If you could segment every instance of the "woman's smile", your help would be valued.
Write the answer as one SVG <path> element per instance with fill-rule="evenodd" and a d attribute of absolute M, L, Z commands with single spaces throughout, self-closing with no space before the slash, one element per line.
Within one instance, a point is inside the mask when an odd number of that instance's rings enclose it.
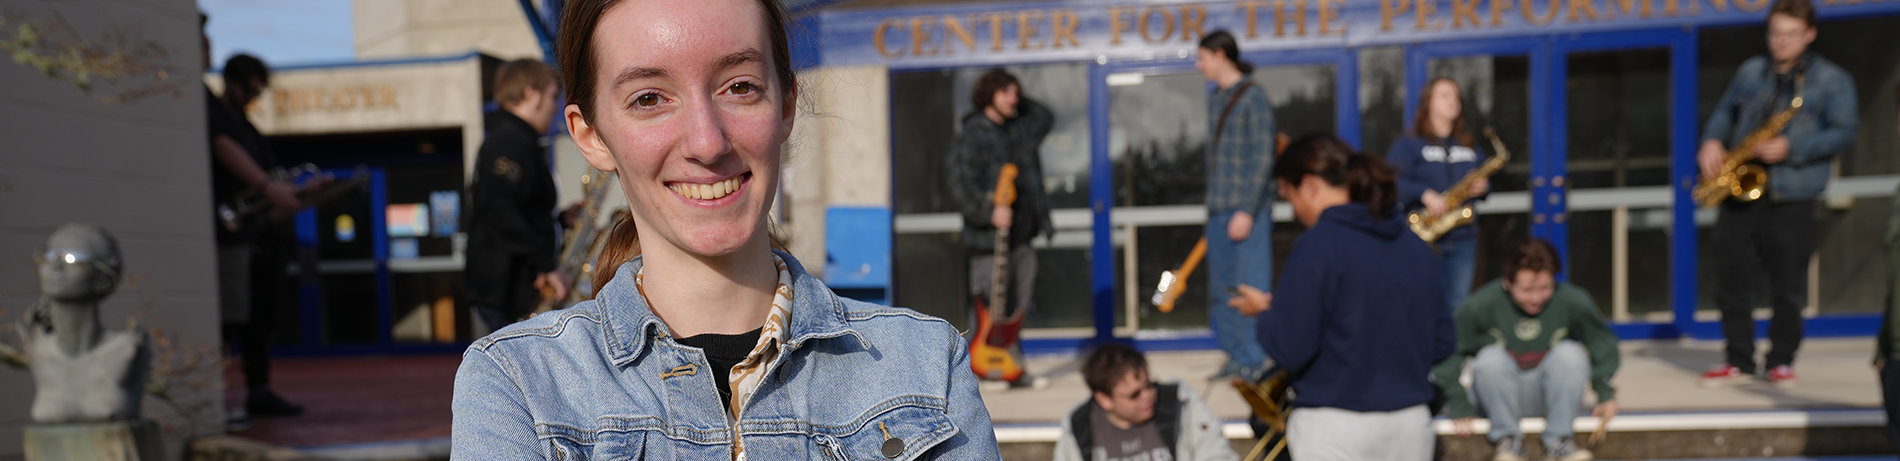
<path fill-rule="evenodd" d="M 743 191 L 753 175 L 749 172 L 745 172 L 738 175 L 722 179 L 707 181 L 670 181 L 665 184 L 675 195 L 692 203 L 704 205 L 720 206 L 736 201 L 737 192 Z"/>

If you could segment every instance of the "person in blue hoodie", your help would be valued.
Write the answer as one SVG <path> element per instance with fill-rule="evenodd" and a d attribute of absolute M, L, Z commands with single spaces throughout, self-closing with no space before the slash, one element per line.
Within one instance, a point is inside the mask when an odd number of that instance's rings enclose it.
<path fill-rule="evenodd" d="M 1391 168 L 1376 158 L 1355 152 L 1336 136 L 1307 135 L 1289 145 L 1272 170 L 1281 197 L 1290 203 L 1296 216 L 1308 229 L 1293 243 L 1272 296 L 1244 284 L 1232 305 L 1247 314 L 1258 314 L 1257 337 L 1269 357 L 1290 376 L 1293 395 L 1287 438 L 1293 458 L 1305 461 L 1342 460 L 1430 460 L 1435 441 L 1428 404 L 1437 393 L 1427 377 L 1432 367 L 1454 353 L 1455 330 L 1450 309 L 1446 306 L 1438 256 L 1407 225 L 1395 206 L 1396 188 Z"/>
<path fill-rule="evenodd" d="M 1461 91 L 1456 82 L 1447 78 L 1436 78 L 1428 84 L 1418 103 L 1412 130 L 1392 145 L 1385 158 L 1397 171 L 1398 199 L 1407 211 L 1428 210 L 1433 213 L 1442 213 L 1451 208 L 1442 194 L 1487 159 L 1487 153 L 1477 146 L 1462 117 Z M 1440 253 L 1448 308 L 1454 308 L 1462 304 L 1472 290 L 1474 265 L 1478 233 L 1474 225 L 1467 224 L 1448 231 L 1435 242 Z M 1474 181 L 1469 198 L 1480 199 L 1490 191 L 1487 178 Z"/>

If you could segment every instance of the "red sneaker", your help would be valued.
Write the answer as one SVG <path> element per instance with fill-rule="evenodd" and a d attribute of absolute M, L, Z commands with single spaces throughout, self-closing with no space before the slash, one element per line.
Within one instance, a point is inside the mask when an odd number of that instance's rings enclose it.
<path fill-rule="evenodd" d="M 1776 387 L 1782 389 L 1792 389 L 1796 386 L 1797 378 L 1790 365 L 1780 365 L 1771 369 L 1767 377 L 1768 381 Z"/>
<path fill-rule="evenodd" d="M 1730 364 L 1723 363 L 1702 374 L 1700 378 L 1700 386 L 1704 388 L 1719 388 L 1736 386 L 1748 382 L 1751 376 Z"/>

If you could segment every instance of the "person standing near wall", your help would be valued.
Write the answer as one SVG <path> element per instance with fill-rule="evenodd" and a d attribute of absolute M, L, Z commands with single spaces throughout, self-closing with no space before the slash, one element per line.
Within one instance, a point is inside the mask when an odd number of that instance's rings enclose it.
<path fill-rule="evenodd" d="M 1853 77 L 1837 65 L 1807 49 L 1817 36 L 1814 7 L 1809 0 L 1778 0 L 1771 6 L 1767 21 L 1769 55 L 1751 58 L 1741 65 L 1707 122 L 1698 158 L 1704 182 L 1717 176 L 1727 152 L 1765 125 L 1765 121 L 1790 108 L 1798 97 L 1803 102 L 1783 131 L 1755 146 L 1755 153 L 1769 173 L 1766 195 L 1751 201 L 1728 199 L 1721 204 L 1710 244 L 1714 257 L 1710 271 L 1717 283 L 1716 298 L 1727 343 L 1725 360 L 1700 377 L 1703 387 L 1727 387 L 1752 381 L 1756 373 L 1753 298 L 1760 277 L 1766 277 L 1773 314 L 1767 332 L 1773 348 L 1766 354 L 1764 379 L 1778 387 L 1791 388 L 1797 380 L 1791 364 L 1803 338 L 1802 309 L 1807 305 L 1808 269 L 1815 245 L 1815 201 L 1824 190 L 1831 174 L 1833 158 L 1851 146 L 1859 122 Z"/>
<path fill-rule="evenodd" d="M 556 299 L 564 299 L 567 285 L 556 269 L 559 239 L 554 218 L 558 194 L 541 139 L 550 126 L 557 107 L 554 72 L 545 64 L 528 58 L 506 62 L 496 70 L 494 98 L 502 110 L 489 113 L 484 121 L 488 134 L 478 151 L 470 191 L 472 204 L 464 275 L 470 300 L 490 330 L 497 330 L 528 315 L 540 299 L 539 288 L 551 287 Z"/>
<path fill-rule="evenodd" d="M 225 336 L 236 340 L 247 391 L 245 408 L 249 416 L 284 416 L 302 414 L 303 408 L 287 401 L 270 389 L 270 348 L 286 280 L 292 245 L 290 230 L 269 220 L 266 213 L 255 213 L 239 221 L 235 230 L 220 222 L 214 223 L 218 254 L 221 311 Z M 291 210 L 302 208 L 295 186 L 274 176 L 280 166 L 266 139 L 248 119 L 245 109 L 269 84 L 270 70 L 260 59 L 243 53 L 229 57 L 223 69 L 224 92 L 222 98 L 207 97 L 207 126 L 212 153 L 214 206 L 234 203 L 247 192 L 261 194 L 272 208 Z"/>
<path fill-rule="evenodd" d="M 1204 235 L 1207 245 L 1206 261 L 1209 275 L 1209 323 L 1227 360 L 1213 378 L 1241 378 L 1256 382 L 1264 371 L 1266 355 L 1255 338 L 1255 319 L 1228 306 L 1232 291 L 1241 286 L 1272 287 L 1271 207 L 1275 189 L 1268 175 L 1273 167 L 1276 137 L 1274 110 L 1264 89 L 1256 87 L 1248 78 L 1253 66 L 1241 60 L 1235 37 L 1225 30 L 1212 32 L 1201 40 L 1194 67 L 1217 88 L 1207 101 L 1211 140 L 1207 148 L 1206 176 L 1208 220 Z"/>
<path fill-rule="evenodd" d="M 993 274 L 996 266 L 996 231 L 1008 231 L 1004 318 L 1021 318 L 1033 305 L 1038 256 L 1031 244 L 1036 236 L 1054 237 L 1049 201 L 1042 182 L 1040 145 L 1054 126 L 1054 113 L 1038 102 L 1022 95 L 1019 79 L 998 68 L 979 77 L 971 96 L 973 112 L 965 116 L 947 159 L 953 199 L 960 205 L 963 217 L 962 239 L 968 255 L 971 299 L 989 299 Z M 1014 182 L 1017 198 L 1010 207 L 995 207 L 992 200 L 998 178 L 1004 164 L 1015 164 L 1019 171 Z M 1014 387 L 1035 387 L 1039 381 L 1026 370 L 1010 385 Z M 1024 365 L 1019 343 L 1013 343 L 1008 347 L 1018 366 Z"/>
<path fill-rule="evenodd" d="M 1429 83 L 1420 98 L 1412 130 L 1392 145 L 1385 159 L 1396 169 L 1400 203 L 1406 210 L 1427 210 L 1436 216 L 1450 210 L 1442 194 L 1465 177 L 1488 157 L 1475 143 L 1463 120 L 1461 93 L 1456 81 L 1446 78 L 1436 78 Z M 1434 242 L 1442 258 L 1448 306 L 1455 309 L 1471 294 L 1478 233 L 1475 225 L 1467 224 L 1448 231 Z M 1489 192 L 1488 178 L 1477 178 L 1467 196 L 1473 199 L 1481 198 Z"/>

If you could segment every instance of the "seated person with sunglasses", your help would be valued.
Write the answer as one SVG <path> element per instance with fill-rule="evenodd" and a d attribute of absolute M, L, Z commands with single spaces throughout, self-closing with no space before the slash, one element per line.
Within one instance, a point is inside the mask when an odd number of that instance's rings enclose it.
<path fill-rule="evenodd" d="M 41 295 L 40 303 L 27 311 L 21 333 L 24 338 L 24 358 L 29 361 L 36 389 L 30 416 L 38 423 L 69 423 L 137 420 L 150 360 L 145 333 L 137 330 L 105 332 L 99 319 L 99 303 L 118 286 L 123 268 L 116 240 L 99 227 L 81 224 L 66 224 L 54 232 L 41 252 L 36 255 Z"/>
<path fill-rule="evenodd" d="M 1062 434 L 1055 449 L 1055 461 L 1084 460 L 1096 461 L 1153 460 L 1239 460 L 1223 435 L 1221 424 L 1192 389 L 1177 383 L 1158 384 L 1151 380 L 1144 354 L 1132 347 L 1118 343 L 1106 343 L 1097 347 L 1083 363 L 1081 371 L 1093 397 L 1081 403 L 1063 420 Z"/>

